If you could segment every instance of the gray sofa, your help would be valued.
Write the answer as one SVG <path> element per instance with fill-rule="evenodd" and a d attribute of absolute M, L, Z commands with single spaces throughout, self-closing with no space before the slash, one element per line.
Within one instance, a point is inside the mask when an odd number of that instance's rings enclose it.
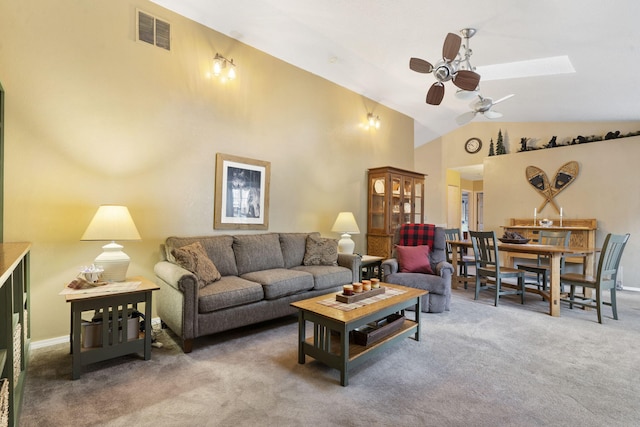
<path fill-rule="evenodd" d="M 198 237 L 168 237 L 160 250 L 162 260 L 155 265 L 156 282 L 162 288 L 156 295 L 156 308 L 161 321 L 182 339 L 183 350 L 187 353 L 192 351 L 193 340 L 199 337 L 288 315 L 294 314 L 297 310 L 289 305 L 292 302 L 340 290 L 343 285 L 359 280 L 360 268 L 360 256 L 334 253 L 338 261 L 333 265 L 304 265 L 315 261 L 308 259 L 307 242 L 313 236 L 313 242 L 320 240 L 330 243 L 335 239 L 322 239 L 318 233 L 264 233 L 260 234 L 206 236 Z M 180 266 L 174 255 L 177 248 L 181 248 L 199 241 L 208 258 L 219 272 L 222 278 L 204 287 L 194 273 Z"/>
<path fill-rule="evenodd" d="M 451 264 L 446 261 L 446 245 L 444 229 L 436 226 L 433 244 L 429 253 L 429 260 L 434 274 L 400 272 L 398 263 L 395 252 L 395 247 L 399 241 L 399 228 L 395 231 L 393 242 L 392 258 L 383 261 L 382 263 L 384 282 L 426 290 L 430 292 L 422 297 L 421 306 L 423 312 L 439 313 L 450 309 L 451 289 L 451 280 L 453 272 L 453 268 Z"/>

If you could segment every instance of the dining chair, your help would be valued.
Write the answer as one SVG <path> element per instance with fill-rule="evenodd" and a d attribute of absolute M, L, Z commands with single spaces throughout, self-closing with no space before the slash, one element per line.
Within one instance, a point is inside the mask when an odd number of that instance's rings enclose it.
<path fill-rule="evenodd" d="M 475 266 L 475 257 L 467 254 L 466 249 L 460 247 L 458 254 L 458 265 L 459 269 L 458 273 L 459 281 L 463 282 L 464 286 L 464 289 L 467 289 L 467 282 L 471 279 L 468 273 L 468 266 Z M 447 241 L 456 240 L 463 240 L 463 237 L 459 228 L 444 229 L 446 242 L 446 250 L 447 262 L 452 263 L 452 253 L 453 249 L 451 244 Z"/>
<path fill-rule="evenodd" d="M 602 324 L 602 306 L 607 305 L 612 307 L 613 319 L 618 320 L 616 298 L 616 281 L 618 268 L 622 254 L 631 234 L 619 235 L 609 233 L 606 237 L 599 260 L 596 275 L 595 277 L 576 273 L 569 273 L 561 274 L 560 279 L 561 283 L 570 286 L 570 290 L 568 298 L 561 298 L 561 301 L 568 302 L 571 309 L 574 304 L 584 307 L 589 307 L 597 309 L 598 322 Z M 595 300 L 591 297 L 586 296 L 586 288 L 590 288 L 595 290 Z M 610 301 L 606 302 L 603 299 L 603 291 L 610 290 Z M 579 286 L 583 288 L 583 292 L 582 296 L 576 295 L 575 288 Z"/>
<path fill-rule="evenodd" d="M 536 285 L 538 289 L 546 290 L 548 284 L 550 269 L 550 257 L 547 255 L 537 255 L 536 264 L 525 263 L 521 264 L 517 264 L 517 268 L 525 271 L 525 284 L 532 284 Z M 570 230 L 561 231 L 541 230 L 538 235 L 537 244 L 569 247 L 571 232 Z M 565 261 L 564 254 L 561 258 L 560 274 L 564 271 Z M 533 280 L 526 280 L 536 278 Z"/>
<path fill-rule="evenodd" d="M 476 280 L 475 299 L 479 299 L 479 291 L 483 289 L 495 289 L 495 306 L 498 306 L 499 297 L 503 295 L 521 295 L 521 303 L 524 304 L 525 298 L 525 292 L 524 271 L 514 268 L 501 266 L 498 254 L 498 247 L 494 231 L 483 232 L 479 231 L 469 231 L 474 252 L 476 272 Z M 518 283 L 515 289 L 509 287 L 503 288 L 502 281 L 508 278 L 517 278 Z M 490 285 L 490 279 L 493 279 L 494 285 Z M 480 285 L 484 279 L 485 285 Z"/>

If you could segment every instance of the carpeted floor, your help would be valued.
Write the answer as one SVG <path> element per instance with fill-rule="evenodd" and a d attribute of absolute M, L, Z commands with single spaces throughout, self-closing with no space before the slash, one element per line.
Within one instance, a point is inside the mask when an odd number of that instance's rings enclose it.
<path fill-rule="evenodd" d="M 297 363 L 297 324 L 294 316 L 197 340 L 192 353 L 184 355 L 166 331 L 158 337 L 165 347 L 153 350 L 150 362 L 132 355 L 86 367 L 80 380 L 70 381 L 71 360 L 67 344 L 32 350 L 20 426 L 36 426 L 402 426 L 640 426 L 640 292 L 618 292 L 620 321 L 613 321 L 607 308 L 603 325 L 597 324 L 595 311 L 570 310 L 563 305 L 560 319 L 545 315 L 548 305 L 536 296 L 528 296 L 526 306 L 520 305 L 516 297 L 504 297 L 496 309 L 488 292 L 475 302 L 472 290 L 454 290 L 451 312 L 440 314 L 421 314 L 424 325 L 420 342 L 406 338 L 351 373 L 349 387 L 339 386 L 339 373 L 309 358 L 304 366 Z"/>

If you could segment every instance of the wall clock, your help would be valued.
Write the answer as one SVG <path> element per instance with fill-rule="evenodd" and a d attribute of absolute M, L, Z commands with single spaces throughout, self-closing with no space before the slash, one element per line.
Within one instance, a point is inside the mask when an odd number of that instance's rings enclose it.
<path fill-rule="evenodd" d="M 482 146 L 482 143 L 480 139 L 475 137 L 467 140 L 465 144 L 465 149 L 468 153 L 473 154 L 479 152 Z"/>

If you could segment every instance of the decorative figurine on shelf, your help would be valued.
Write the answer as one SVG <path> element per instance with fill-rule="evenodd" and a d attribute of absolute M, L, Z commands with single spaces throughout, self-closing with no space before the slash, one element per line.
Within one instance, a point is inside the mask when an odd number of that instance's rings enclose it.
<path fill-rule="evenodd" d="M 507 154 L 505 146 L 503 140 L 503 136 L 501 132 L 501 130 L 499 130 L 496 146 L 496 154 L 498 155 Z"/>
<path fill-rule="evenodd" d="M 557 136 L 553 136 L 546 146 L 548 148 L 558 147 L 557 146 Z"/>

